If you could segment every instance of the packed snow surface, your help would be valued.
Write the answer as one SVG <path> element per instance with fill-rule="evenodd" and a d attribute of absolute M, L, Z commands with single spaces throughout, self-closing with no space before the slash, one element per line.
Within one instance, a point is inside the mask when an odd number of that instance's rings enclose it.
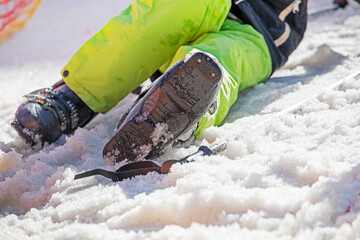
<path fill-rule="evenodd" d="M 109 113 L 97 116 L 89 125 L 36 152 L 26 146 L 9 125 L 24 94 L 36 89 L 49 86 L 60 78 L 59 72 L 76 50 L 111 18 L 127 6 L 131 1 L 63 0 L 45 0 L 25 27 L 0 43 L 0 79 L 1 83 L 0 108 L 0 239 L 232 239 L 360 239 L 360 79 L 345 77 L 360 70 L 360 6 L 352 0 L 347 8 L 310 17 L 304 40 L 285 66 L 276 72 L 270 80 L 242 93 L 222 126 L 209 128 L 187 148 L 170 150 L 156 161 L 160 163 L 167 159 L 177 159 L 196 151 L 199 146 L 226 141 L 228 145 L 226 150 L 214 156 L 200 157 L 193 163 L 173 166 L 167 176 L 154 173 L 114 183 L 100 176 L 74 181 L 74 174 L 96 168 L 117 169 L 104 166 L 101 149 L 111 137 L 120 118 L 136 97 L 131 94 Z M 308 7 L 326 5 L 331 0 L 311 0 Z M 328 89 L 332 84 L 345 80 L 338 88 Z"/>

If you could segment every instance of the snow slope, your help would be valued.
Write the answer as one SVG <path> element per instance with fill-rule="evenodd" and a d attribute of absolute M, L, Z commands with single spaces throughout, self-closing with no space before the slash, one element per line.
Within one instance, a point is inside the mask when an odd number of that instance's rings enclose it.
<path fill-rule="evenodd" d="M 169 158 L 180 158 L 195 151 L 199 145 L 228 141 L 228 148 L 218 156 L 200 157 L 194 164 L 174 165 L 170 174 L 162 175 L 153 173 L 116 183 L 101 177 L 73 181 L 75 173 L 99 167 L 115 170 L 103 165 L 101 152 L 121 116 L 133 101 L 135 96 L 129 96 L 110 112 L 99 116 L 86 127 L 36 152 L 27 147 L 9 126 L 23 94 L 42 87 L 47 87 L 60 78 L 59 71 L 77 49 L 112 17 L 128 5 L 131 1 L 62 0 L 45 0 L 26 27 L 0 43 L 0 239 L 241 239 L 355 239 L 360 237 L 360 80 L 349 79 L 337 89 L 323 92 L 327 87 L 360 69 L 360 6 L 352 0 L 346 9 L 310 17 L 305 39 L 291 57 L 288 63 L 268 81 L 242 93 L 222 126 L 207 129 L 188 149 L 173 149 L 156 161 L 160 162 Z M 281 112 L 297 103 L 316 95 L 293 112 Z M 326 4 L 328 0 L 311 0 L 309 7 Z"/>

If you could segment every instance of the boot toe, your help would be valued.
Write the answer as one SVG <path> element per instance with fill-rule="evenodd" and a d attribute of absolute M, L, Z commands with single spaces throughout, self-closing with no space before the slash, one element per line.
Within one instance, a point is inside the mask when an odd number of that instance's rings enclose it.
<path fill-rule="evenodd" d="M 10 124 L 13 126 L 20 136 L 28 145 L 33 146 L 47 142 L 51 143 L 55 141 L 60 137 L 61 133 L 59 127 L 59 123 L 54 113 L 48 110 L 43 108 L 39 103 L 33 102 L 24 102 L 18 109 L 15 115 L 15 120 Z"/>

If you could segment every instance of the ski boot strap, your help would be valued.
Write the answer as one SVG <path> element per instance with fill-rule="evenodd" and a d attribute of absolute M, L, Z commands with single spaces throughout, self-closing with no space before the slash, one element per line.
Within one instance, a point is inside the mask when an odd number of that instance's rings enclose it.
<path fill-rule="evenodd" d="M 59 81 L 54 85 L 50 88 L 45 88 L 37 90 L 23 96 L 30 102 L 35 102 L 41 104 L 43 108 L 52 112 L 58 117 L 60 124 L 60 130 L 65 133 L 69 133 L 73 130 L 77 128 L 79 123 L 79 115 L 74 103 L 66 98 L 65 94 L 60 91 L 54 90 L 65 82 Z"/>

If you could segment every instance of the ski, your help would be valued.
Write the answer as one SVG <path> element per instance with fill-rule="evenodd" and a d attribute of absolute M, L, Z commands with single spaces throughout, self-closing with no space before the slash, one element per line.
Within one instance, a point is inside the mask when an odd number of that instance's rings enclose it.
<path fill-rule="evenodd" d="M 360 70 L 358 70 L 335 82 L 327 87 L 323 90 L 318 93 L 316 93 L 307 98 L 288 107 L 280 111 L 275 113 L 271 113 L 263 115 L 264 116 L 268 116 L 263 120 L 258 123 L 253 125 L 254 128 L 257 128 L 274 119 L 274 118 L 278 118 L 282 116 L 287 113 L 294 113 L 307 103 L 308 103 L 312 100 L 317 98 L 328 91 L 338 89 L 343 84 L 347 81 L 352 79 L 356 80 L 360 80 Z"/>
<path fill-rule="evenodd" d="M 329 4 L 314 8 L 308 10 L 308 15 L 310 16 L 318 14 L 325 12 L 332 11 L 334 11 L 340 8 L 341 8 L 340 4 L 336 3 L 331 3 Z"/>

